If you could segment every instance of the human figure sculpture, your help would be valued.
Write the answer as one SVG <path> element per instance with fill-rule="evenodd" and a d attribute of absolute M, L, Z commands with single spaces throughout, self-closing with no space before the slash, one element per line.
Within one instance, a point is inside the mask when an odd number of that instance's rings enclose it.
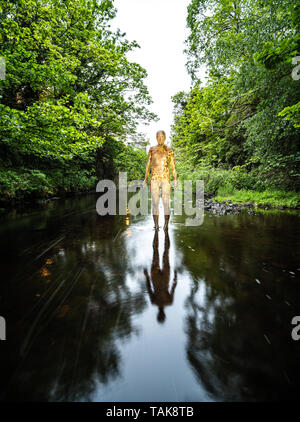
<path fill-rule="evenodd" d="M 157 132 L 156 137 L 158 145 L 151 147 L 148 154 L 148 158 L 146 166 L 145 175 L 143 186 L 145 188 L 147 184 L 148 177 L 150 172 L 151 164 L 152 162 L 152 168 L 150 180 L 150 186 L 152 201 L 152 211 L 155 227 L 154 225 L 155 231 L 159 229 L 158 220 L 159 222 L 159 210 L 160 188 L 162 192 L 162 198 L 164 209 L 164 218 L 165 216 L 164 230 L 168 230 L 168 226 L 170 215 L 170 194 L 171 186 L 169 166 L 170 164 L 174 180 L 174 188 L 176 189 L 178 184 L 177 177 L 177 173 L 175 163 L 174 151 L 169 147 L 165 145 L 166 135 L 164 131 L 161 130 Z"/>
<path fill-rule="evenodd" d="M 168 231 L 165 231 L 165 238 L 163 258 L 163 264 L 162 269 L 160 266 L 158 238 L 159 234 L 156 229 L 154 236 L 153 243 L 153 256 L 150 275 L 145 267 L 144 272 L 146 280 L 146 286 L 152 304 L 158 307 L 157 321 L 160 323 L 164 322 L 166 317 L 164 309 L 167 306 L 171 306 L 173 303 L 175 291 L 177 284 L 177 270 L 174 271 L 174 277 L 171 288 L 169 287 L 170 281 L 170 273 L 171 273 L 169 261 L 169 255 L 170 241 Z"/>

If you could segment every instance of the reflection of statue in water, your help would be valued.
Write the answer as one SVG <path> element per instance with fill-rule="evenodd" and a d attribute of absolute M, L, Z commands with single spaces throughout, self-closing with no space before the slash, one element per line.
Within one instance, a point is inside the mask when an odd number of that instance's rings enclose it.
<path fill-rule="evenodd" d="M 165 231 L 165 239 L 163 259 L 163 267 L 161 271 L 159 264 L 158 237 L 158 232 L 156 229 L 153 241 L 153 256 L 151 270 L 151 280 L 146 268 L 144 272 L 146 279 L 147 290 L 151 299 L 151 303 L 158 306 L 159 310 L 157 317 L 158 322 L 163 323 L 166 317 L 164 311 L 164 307 L 172 304 L 173 302 L 175 290 L 177 283 L 177 270 L 174 271 L 174 279 L 172 285 L 171 292 L 169 292 L 170 267 L 169 260 L 169 253 L 170 241 L 168 231 Z M 152 280 L 152 286 L 150 285 Z"/>
<path fill-rule="evenodd" d="M 172 149 L 164 144 L 166 139 L 166 135 L 164 131 L 158 131 L 156 135 L 158 145 L 150 148 L 146 165 L 145 178 L 143 186 L 146 187 L 152 161 L 152 168 L 150 185 L 152 200 L 152 212 L 156 230 L 159 229 L 158 222 L 159 214 L 160 187 L 162 191 L 162 198 L 164 209 L 165 220 L 164 229 L 167 230 L 170 216 L 170 205 L 169 207 L 171 183 L 170 180 L 169 164 L 170 164 L 174 180 L 174 188 L 177 189 L 177 173 L 175 163 L 174 153 Z"/>

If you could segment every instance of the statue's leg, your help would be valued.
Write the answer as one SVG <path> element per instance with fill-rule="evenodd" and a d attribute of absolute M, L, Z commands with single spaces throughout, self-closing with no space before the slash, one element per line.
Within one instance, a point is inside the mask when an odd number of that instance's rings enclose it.
<path fill-rule="evenodd" d="M 170 195 L 171 185 L 169 181 L 167 180 L 163 180 L 162 187 L 162 197 L 164 209 L 164 215 L 165 219 L 164 230 L 167 230 L 170 217 Z"/>
<path fill-rule="evenodd" d="M 153 240 L 153 255 L 151 269 L 151 275 L 156 274 L 160 266 L 159 251 L 159 243 L 158 230 L 156 230 L 155 233 Z"/>
<path fill-rule="evenodd" d="M 159 206 L 160 190 L 159 181 L 155 180 L 153 180 L 152 182 L 151 180 L 150 186 L 152 202 L 152 210 L 153 218 L 156 231 L 159 227 L 158 223 L 159 217 Z"/>

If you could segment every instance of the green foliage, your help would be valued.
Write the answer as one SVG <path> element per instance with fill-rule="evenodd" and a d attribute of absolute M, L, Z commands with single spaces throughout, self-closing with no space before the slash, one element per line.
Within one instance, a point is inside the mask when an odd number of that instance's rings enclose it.
<path fill-rule="evenodd" d="M 65 170 L 59 169 L 47 169 L 43 171 L 21 167 L 17 170 L 4 168 L 0 168 L 0 181 L 1 203 L 6 203 L 12 201 L 30 200 L 40 198 L 45 198 L 58 195 L 64 195 L 69 193 L 90 191 L 95 189 L 97 178 L 89 171 L 74 167 Z"/>
<path fill-rule="evenodd" d="M 295 208 L 300 206 L 300 194 L 295 192 L 287 192 L 279 190 L 266 190 L 262 192 L 251 191 L 245 190 L 237 190 L 233 189 L 219 188 L 218 195 L 213 198 L 214 200 L 222 202 L 231 200 L 236 203 L 252 203 L 256 206 L 261 205 L 268 205 L 274 207 L 282 206 L 290 208 Z"/>
<path fill-rule="evenodd" d="M 144 179 L 145 170 L 147 159 L 147 154 L 145 150 L 140 148 L 135 148 L 129 145 L 122 145 L 120 150 L 114 159 L 115 164 L 119 172 L 127 172 L 127 180 L 140 180 Z"/>
<path fill-rule="evenodd" d="M 273 187 L 288 190 L 298 190 L 300 186 L 299 181 L 299 108 L 300 84 L 297 78 L 292 77 L 293 67 L 292 58 L 299 53 L 299 5 L 291 0 L 277 1 L 220 0 L 191 0 L 188 10 L 187 23 L 190 32 L 186 41 L 187 67 L 194 83 L 189 93 L 180 92 L 173 96 L 174 110 L 174 118 L 172 142 L 177 158 L 177 164 L 187 179 L 207 167 L 211 174 L 207 181 L 207 189 L 214 193 L 222 183 L 222 171 L 228 170 L 230 176 L 224 175 L 230 186 L 239 189 L 257 189 L 261 191 L 269 187 Z M 202 64 L 206 66 L 208 79 L 205 87 L 197 76 L 197 72 Z"/>
<path fill-rule="evenodd" d="M 290 192 L 299 191 L 300 186 L 297 183 L 299 178 L 295 177 L 297 181 L 288 179 L 285 172 L 276 172 L 270 168 L 268 171 L 263 167 L 256 169 L 247 172 L 242 166 L 236 166 L 232 169 L 227 170 L 208 167 L 195 167 L 192 169 L 188 166 L 180 162 L 178 166 L 178 170 L 179 178 L 183 184 L 184 180 L 200 180 L 204 180 L 204 189 L 206 193 L 215 194 L 222 191 L 227 193 L 233 190 L 243 190 L 261 192 L 268 190 L 272 190 L 292 191 Z M 285 188 L 289 185 L 290 189 Z"/>
<path fill-rule="evenodd" d="M 50 0 L 0 0 L 0 56 L 4 57 L 6 65 L 6 78 L 0 81 L 0 150 L 6 154 L 7 162 L 3 165 L 9 170 L 1 176 L 0 192 L 6 197 L 16 198 L 28 195 L 46 195 L 59 191 L 66 192 L 90 188 L 94 181 L 96 164 L 100 155 L 104 162 L 110 154 L 98 154 L 103 148 L 107 150 L 112 138 L 123 140 L 129 135 L 133 138 L 140 122 L 148 122 L 157 117 L 147 109 L 152 101 L 144 82 L 148 72 L 138 64 L 127 60 L 127 53 L 140 46 L 135 41 L 129 42 L 119 30 L 111 32 L 110 21 L 117 13 L 112 0 L 68 0 L 64 1 Z M 138 163 L 138 153 L 127 153 L 129 163 Z"/>
<path fill-rule="evenodd" d="M 291 120 L 294 124 L 295 127 L 300 127 L 300 100 L 299 102 L 291 106 L 286 107 L 278 113 L 278 116 L 284 116 L 287 120 Z"/>

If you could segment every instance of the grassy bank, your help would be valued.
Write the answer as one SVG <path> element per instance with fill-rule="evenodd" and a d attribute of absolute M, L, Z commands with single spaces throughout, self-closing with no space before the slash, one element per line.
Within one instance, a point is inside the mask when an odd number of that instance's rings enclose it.
<path fill-rule="evenodd" d="M 189 168 L 187 162 L 183 165 L 179 163 L 178 173 L 181 181 L 188 180 L 195 182 L 198 180 L 204 180 L 204 192 L 211 194 L 213 199 L 221 202 L 230 200 L 234 203 L 252 203 L 256 206 L 263 205 L 268 205 L 271 207 L 284 207 L 293 209 L 300 206 L 300 193 L 298 187 L 300 181 L 296 181 L 287 180 L 283 175 L 277 174 L 272 177 L 265 172 L 256 170 L 249 172 L 237 167 L 230 170 L 211 168 Z M 193 190 L 197 187 L 193 182 Z"/>
<path fill-rule="evenodd" d="M 234 203 L 252 203 L 256 206 L 261 205 L 268 205 L 272 207 L 280 207 L 295 208 L 300 206 L 300 193 L 294 192 L 285 192 L 281 190 L 270 190 L 268 189 L 262 192 L 255 191 L 242 189 L 240 190 L 234 189 L 228 192 L 226 188 L 222 187 L 218 189 L 218 194 L 212 198 L 213 200 L 221 202 L 230 200 Z"/>

